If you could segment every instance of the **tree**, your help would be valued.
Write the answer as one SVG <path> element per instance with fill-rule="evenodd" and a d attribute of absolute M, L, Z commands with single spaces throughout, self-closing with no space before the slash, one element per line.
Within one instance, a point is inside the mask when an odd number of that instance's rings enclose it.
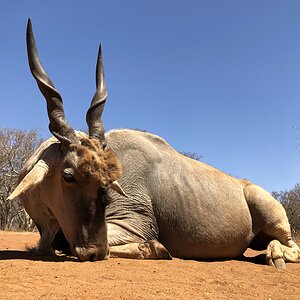
<path fill-rule="evenodd" d="M 6 201 L 7 198 L 17 185 L 20 172 L 26 160 L 32 155 L 34 151 L 40 144 L 42 140 L 38 135 L 37 130 L 31 130 L 29 131 L 13 129 L 0 129 L 0 229 L 22 229 L 29 230 L 34 226 L 31 220 L 25 211 L 20 201 Z"/>
<path fill-rule="evenodd" d="M 285 209 L 287 213 L 293 234 L 299 234 L 300 232 L 300 183 L 297 183 L 292 189 L 288 191 L 274 192 L 272 193 L 273 197 L 277 199 L 280 203 L 281 202 Z"/>
<path fill-rule="evenodd" d="M 181 154 L 192 159 L 199 161 L 201 160 L 202 156 L 195 152 L 180 152 Z"/>

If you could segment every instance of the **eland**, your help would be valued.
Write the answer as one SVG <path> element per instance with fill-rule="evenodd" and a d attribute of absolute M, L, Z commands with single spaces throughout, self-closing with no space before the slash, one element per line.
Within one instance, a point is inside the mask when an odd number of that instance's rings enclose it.
<path fill-rule="evenodd" d="M 59 248 L 68 250 L 82 261 L 93 261 L 116 257 L 151 259 L 170 259 L 174 257 L 189 259 L 223 259 L 240 257 L 248 247 L 255 249 L 267 249 L 266 259 L 268 264 L 281 268 L 285 268 L 285 262 L 299 262 L 299 247 L 292 239 L 289 221 L 282 205 L 263 189 L 247 180 L 234 178 L 208 165 L 184 156 L 176 151 L 161 137 L 145 132 L 134 130 L 115 130 L 105 133 L 101 117 L 107 97 L 107 92 L 104 75 L 101 46 L 99 50 L 96 71 L 96 91 L 86 115 L 88 134 L 76 131 L 68 124 L 64 114 L 62 98 L 40 63 L 32 30 L 30 18 L 27 27 L 27 48 L 30 70 L 46 100 L 48 116 L 50 122 L 49 129 L 53 136 L 44 142 L 26 163 L 21 173 L 19 184 L 8 199 L 21 198 L 26 210 L 34 221 L 40 233 L 40 240 L 36 250 L 39 255 L 54 254 L 54 250 Z M 63 247 L 59 243 L 59 237 L 62 237 Z"/>

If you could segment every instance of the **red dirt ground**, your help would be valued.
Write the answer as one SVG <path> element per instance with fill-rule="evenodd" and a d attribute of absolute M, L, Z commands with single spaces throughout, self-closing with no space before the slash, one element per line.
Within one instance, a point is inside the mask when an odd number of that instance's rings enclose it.
<path fill-rule="evenodd" d="M 286 270 L 280 270 L 264 265 L 262 260 L 258 256 L 261 252 L 248 250 L 245 255 L 247 257 L 245 261 L 232 260 L 224 261 L 202 262 L 189 260 L 174 259 L 170 261 L 139 260 L 119 259 L 114 258 L 104 261 L 82 263 L 71 257 L 38 257 L 26 251 L 26 247 L 35 245 L 39 237 L 38 233 L 21 233 L 0 231 L 0 299 L 130 299 L 267 299 L 300 299 L 300 264 L 287 264 Z"/>

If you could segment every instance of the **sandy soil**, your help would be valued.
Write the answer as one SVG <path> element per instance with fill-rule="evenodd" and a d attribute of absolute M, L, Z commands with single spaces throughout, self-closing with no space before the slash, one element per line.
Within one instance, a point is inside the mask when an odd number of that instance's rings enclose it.
<path fill-rule="evenodd" d="M 244 261 L 233 260 L 225 261 L 202 262 L 189 260 L 174 259 L 170 261 L 161 261 L 118 259 L 112 259 L 105 261 L 80 263 L 71 257 L 38 257 L 26 251 L 26 246 L 34 246 L 40 236 L 36 233 L 21 233 L 0 231 L 0 299 L 121 299 L 300 299 L 300 264 L 288 264 L 286 270 L 279 270 L 265 265 L 258 255 L 262 253 L 248 250 Z"/>

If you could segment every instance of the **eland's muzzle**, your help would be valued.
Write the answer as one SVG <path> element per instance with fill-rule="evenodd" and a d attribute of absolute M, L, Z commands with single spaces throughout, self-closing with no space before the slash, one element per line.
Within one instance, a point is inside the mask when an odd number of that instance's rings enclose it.
<path fill-rule="evenodd" d="M 107 260 L 109 257 L 109 250 L 108 246 L 106 247 L 88 246 L 90 247 L 74 247 L 74 255 L 78 257 L 80 261 L 88 261 Z"/>

